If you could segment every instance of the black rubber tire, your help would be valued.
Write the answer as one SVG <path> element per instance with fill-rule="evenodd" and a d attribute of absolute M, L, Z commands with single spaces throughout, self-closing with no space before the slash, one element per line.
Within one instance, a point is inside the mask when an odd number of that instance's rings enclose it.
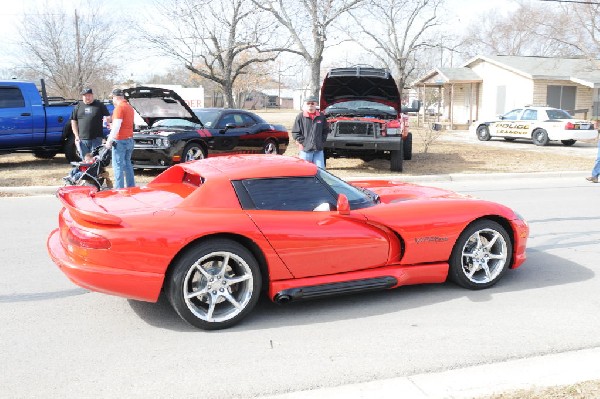
<path fill-rule="evenodd" d="M 232 326 L 244 318 L 254 307 L 258 300 L 262 285 L 262 277 L 258 263 L 250 251 L 245 247 L 234 241 L 220 238 L 206 241 L 193 246 L 183 253 L 171 267 L 165 279 L 165 292 L 172 306 L 182 319 L 193 326 L 201 329 L 210 330 L 224 329 Z M 250 276 L 247 280 L 229 284 L 229 279 L 241 276 Z M 185 294 L 191 291 L 204 291 L 206 293 L 187 298 Z M 213 318 L 223 320 L 210 320 L 211 300 L 215 300 Z M 240 309 L 226 298 L 226 294 L 234 298 Z M 228 261 L 226 268 L 222 262 L 227 257 Z M 211 275 L 210 280 L 204 273 Z M 199 271 L 200 266 L 204 272 Z"/>
<path fill-rule="evenodd" d="M 474 290 L 487 288 L 497 283 L 510 267 L 512 260 L 512 243 L 508 234 L 504 228 L 495 221 L 484 219 L 470 224 L 461 234 L 455 244 L 449 262 L 449 279 L 462 287 Z M 485 268 L 478 267 L 472 274 L 472 279 L 468 277 L 466 268 L 476 267 L 479 261 L 484 262 L 489 271 L 490 267 L 489 262 L 497 262 L 492 264 L 492 275 L 488 276 L 485 272 Z M 506 259 L 487 258 L 490 253 L 496 255 L 502 251 Z M 489 244 L 489 238 L 495 238 L 489 251 L 485 249 L 485 244 Z M 477 254 L 470 257 L 465 254 Z M 473 238 L 476 234 L 478 239 Z M 473 281 L 479 279 L 483 281 Z M 483 274 L 483 278 L 479 277 Z"/>
<path fill-rule="evenodd" d="M 561 143 L 565 146 L 571 146 L 575 144 L 576 142 L 576 140 L 571 139 L 569 140 L 561 140 Z"/>
<path fill-rule="evenodd" d="M 479 125 L 476 130 L 477 138 L 481 141 L 488 141 L 492 138 L 489 131 L 489 127 L 486 125 Z"/>
<path fill-rule="evenodd" d="M 67 163 L 73 162 L 77 162 L 81 161 L 76 147 L 74 135 L 69 134 L 63 146 L 63 150 Z"/>
<path fill-rule="evenodd" d="M 263 145 L 263 154 L 269 154 L 276 155 L 280 154 L 279 149 L 279 147 L 276 141 L 272 139 L 267 139 Z"/>
<path fill-rule="evenodd" d="M 58 152 L 59 151 L 53 150 L 46 150 L 40 149 L 34 151 L 34 155 L 36 158 L 43 159 L 51 159 L 55 157 Z"/>
<path fill-rule="evenodd" d="M 405 140 L 403 140 L 403 159 L 406 160 L 411 160 L 412 158 L 412 152 L 413 140 L 412 133 L 409 132 Z"/>
<path fill-rule="evenodd" d="M 538 146 L 546 146 L 549 142 L 550 141 L 547 133 L 544 129 L 537 129 L 533 131 L 532 136 L 533 143 Z"/>
<path fill-rule="evenodd" d="M 181 162 L 189 162 L 189 161 L 205 159 L 207 155 L 206 151 L 202 145 L 198 143 L 193 142 L 187 144 L 184 148 L 181 158 Z"/>
<path fill-rule="evenodd" d="M 393 172 L 402 172 L 403 170 L 403 143 L 400 143 L 400 149 L 395 151 L 390 151 L 390 170 Z"/>

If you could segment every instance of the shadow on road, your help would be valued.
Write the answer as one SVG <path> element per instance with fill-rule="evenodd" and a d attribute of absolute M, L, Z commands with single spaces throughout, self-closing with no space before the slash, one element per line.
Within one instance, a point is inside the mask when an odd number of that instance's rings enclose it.
<path fill-rule="evenodd" d="M 523 266 L 515 270 L 509 270 L 498 284 L 486 290 L 474 291 L 467 290 L 450 283 L 401 287 L 393 290 L 336 297 L 325 299 L 280 305 L 274 304 L 263 295 L 256 307 L 245 320 L 227 331 L 247 331 L 267 329 L 285 326 L 297 326 L 334 321 L 364 318 L 432 305 L 465 297 L 474 302 L 494 301 L 494 295 L 510 292 L 539 289 L 547 287 L 574 283 L 590 279 L 595 275 L 593 271 L 576 263 L 548 253 L 530 249 L 528 253 L 528 259 Z M 156 304 L 128 300 L 134 312 L 149 324 L 161 328 L 177 331 L 204 333 L 186 324 L 179 318 L 166 299 L 162 297 Z"/>

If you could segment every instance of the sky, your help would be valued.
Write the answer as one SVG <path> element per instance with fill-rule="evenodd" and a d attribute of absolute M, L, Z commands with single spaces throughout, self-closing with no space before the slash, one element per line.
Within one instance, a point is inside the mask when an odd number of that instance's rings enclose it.
<path fill-rule="evenodd" d="M 3 40 L 0 49 L 0 78 L 7 78 L 7 76 L 1 76 L 2 72 L 13 65 L 14 61 L 11 57 L 18 53 L 18 47 L 15 43 L 18 39 L 17 22 L 21 20 L 26 12 L 30 12 L 44 2 L 38 0 L 23 0 L 19 1 L 3 1 L 0 7 L 0 36 Z M 491 9 L 508 9 L 513 2 L 509 0 L 446 0 L 447 13 L 444 17 L 451 22 L 450 26 L 458 30 L 462 29 L 485 11 Z M 148 76 L 153 72 L 164 73 L 174 66 L 173 61 L 169 58 L 152 55 L 148 57 L 146 52 L 135 55 L 128 54 L 118 61 L 124 68 L 122 79 L 132 78 L 138 80 Z M 101 0 L 102 12 L 118 20 L 125 20 L 129 18 L 144 15 L 144 9 L 153 2 L 149 0 Z M 66 7 L 83 9 L 86 1 L 76 0 L 51 1 L 52 6 L 56 7 L 61 3 Z M 330 60 L 338 58 L 348 59 L 347 53 L 353 53 L 343 48 L 329 50 L 324 56 Z M 136 40 L 134 36 L 131 40 Z"/>

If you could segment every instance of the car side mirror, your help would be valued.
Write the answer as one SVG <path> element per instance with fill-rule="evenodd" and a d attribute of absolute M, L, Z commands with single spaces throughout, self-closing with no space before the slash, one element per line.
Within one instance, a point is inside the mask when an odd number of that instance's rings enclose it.
<path fill-rule="evenodd" d="M 350 213 L 350 205 L 347 196 L 343 194 L 339 194 L 338 196 L 337 203 L 337 210 L 340 215 L 349 215 Z"/>
<path fill-rule="evenodd" d="M 234 128 L 236 128 L 236 124 L 231 122 L 225 125 L 225 128 L 220 130 L 219 132 L 222 134 L 223 134 L 228 130 Z"/>

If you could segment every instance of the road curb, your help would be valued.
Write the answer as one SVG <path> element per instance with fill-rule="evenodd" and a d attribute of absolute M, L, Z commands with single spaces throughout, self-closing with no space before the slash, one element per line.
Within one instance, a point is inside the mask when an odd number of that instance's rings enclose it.
<path fill-rule="evenodd" d="M 570 178 L 579 177 L 583 178 L 589 175 L 589 171 L 557 171 L 555 172 L 513 173 L 495 173 L 473 174 L 450 174 L 428 175 L 389 175 L 367 176 L 359 176 L 349 177 L 344 180 L 385 180 L 402 181 L 414 183 L 441 182 L 454 181 L 466 181 L 486 179 L 502 180 L 509 179 L 529 179 L 552 178 Z M 25 186 L 21 187 L 0 187 L 0 193 L 34 195 L 54 195 L 60 186 Z"/>

